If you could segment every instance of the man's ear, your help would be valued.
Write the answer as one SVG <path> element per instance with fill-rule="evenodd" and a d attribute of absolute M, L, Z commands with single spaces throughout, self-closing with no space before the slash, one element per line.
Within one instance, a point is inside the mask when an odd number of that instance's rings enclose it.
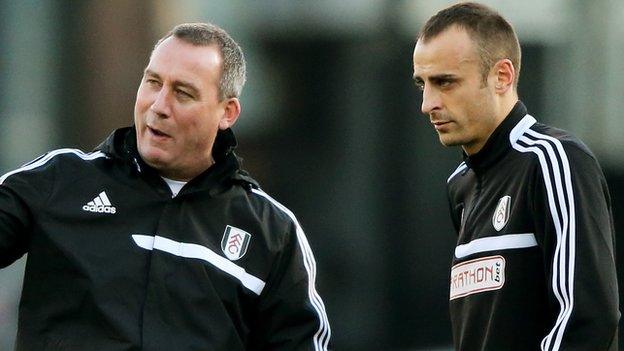
<path fill-rule="evenodd" d="M 219 129 L 224 130 L 229 128 L 233 126 L 236 122 L 241 112 L 241 107 L 240 102 L 238 98 L 229 98 L 223 103 L 225 104 L 224 108 L 224 112 L 219 123 Z"/>
<path fill-rule="evenodd" d="M 516 77 L 515 69 L 511 60 L 507 59 L 500 59 L 494 66 L 495 82 L 495 86 L 497 93 L 504 93 L 511 89 L 513 90 Z"/>

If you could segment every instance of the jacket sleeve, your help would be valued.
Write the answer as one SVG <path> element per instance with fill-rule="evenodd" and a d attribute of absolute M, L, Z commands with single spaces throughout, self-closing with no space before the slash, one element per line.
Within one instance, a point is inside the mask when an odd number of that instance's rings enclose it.
<path fill-rule="evenodd" d="M 315 288 L 316 264 L 311 250 L 302 229 L 298 224 L 294 223 L 291 228 L 291 232 L 285 236 L 285 244 L 279 255 L 276 266 L 269 278 L 266 289 L 261 298 L 250 347 L 253 350 L 269 350 L 273 351 L 302 350 L 325 351 L 329 349 L 330 329 L 323 302 Z"/>
<path fill-rule="evenodd" d="M 25 254 L 27 246 L 27 230 L 30 216 L 24 203 L 13 191 L 0 183 L 0 268 L 6 267 Z"/>
<path fill-rule="evenodd" d="M 609 194 L 603 173 L 595 158 L 587 151 L 576 145 L 564 145 L 554 143 L 550 155 L 545 152 L 536 182 L 534 202 L 534 217 L 536 221 L 536 237 L 543 252 L 550 314 L 553 321 L 541 343 L 541 350 L 616 350 L 619 316 L 617 279 L 615 265 L 615 236 Z"/>
<path fill-rule="evenodd" d="M 17 194 L 16 190 L 11 181 L 11 179 L 7 182 L 3 176 L 0 180 L 0 268 L 7 267 L 26 253 L 28 244 L 28 235 L 30 224 L 30 213 L 28 207 L 22 198 Z"/>
<path fill-rule="evenodd" d="M 30 241 L 35 214 L 44 208 L 43 204 L 50 194 L 55 178 L 56 167 L 49 154 L 45 154 L 27 164 L 0 177 L 0 268 L 6 267 L 27 253 Z"/>

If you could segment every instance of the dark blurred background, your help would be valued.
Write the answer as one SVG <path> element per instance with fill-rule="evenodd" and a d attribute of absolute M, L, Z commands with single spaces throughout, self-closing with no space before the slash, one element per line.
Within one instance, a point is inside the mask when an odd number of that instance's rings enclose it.
<path fill-rule="evenodd" d="M 332 339 L 337 350 L 451 350 L 450 327 L 447 310 L 449 267 L 455 240 L 448 217 L 445 190 L 446 179 L 461 160 L 460 150 L 440 147 L 435 132 L 420 111 L 420 94 L 412 83 L 412 52 L 416 33 L 425 20 L 451 1 L 348 0 L 178 1 L 67 1 L 0 1 L 0 174 L 15 168 L 48 150 L 67 146 L 91 150 L 114 128 L 131 124 L 135 93 L 154 42 L 178 22 L 210 21 L 225 28 L 242 46 L 248 61 L 248 82 L 242 96 L 243 114 L 234 128 L 239 140 L 238 154 L 245 159 L 244 165 L 269 192 L 298 215 L 317 258 L 318 289 L 324 299 L 332 327 Z M 496 8 L 516 26 L 524 50 L 519 94 L 537 120 L 573 131 L 593 149 L 603 166 L 611 190 L 618 234 L 624 233 L 624 119 L 620 116 L 624 108 L 624 26 L 618 25 L 624 16 L 624 2 L 616 0 L 529 0 L 514 2 L 500 0 L 483 2 Z M 12 349 L 24 258 L 0 273 L 0 350 Z"/>

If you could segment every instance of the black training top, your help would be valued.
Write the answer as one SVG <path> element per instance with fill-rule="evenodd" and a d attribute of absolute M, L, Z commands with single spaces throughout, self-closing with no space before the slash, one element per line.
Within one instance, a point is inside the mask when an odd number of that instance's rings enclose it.
<path fill-rule="evenodd" d="M 216 163 L 203 173 L 187 183 L 175 198 L 161 176 L 141 160 L 136 149 L 134 128 L 116 130 L 95 152 L 87 153 L 72 149 L 55 150 L 0 178 L 0 267 L 5 267 L 27 252 L 28 257 L 20 306 L 16 349 L 22 350 L 327 350 L 330 330 L 322 301 L 315 288 L 315 261 L 303 231 L 293 213 L 261 190 L 255 181 L 240 170 L 239 162 L 233 151 L 235 141 L 231 130 L 220 131 L 213 152 Z"/>
<path fill-rule="evenodd" d="M 519 101 L 510 113 L 489 138 L 482 150 L 464 160 L 448 180 L 448 193 L 452 218 L 458 237 L 450 279 L 450 306 L 455 348 L 462 350 L 616 350 L 619 313 L 614 251 L 615 239 L 609 194 L 601 168 L 593 155 L 584 144 L 566 132 L 537 123 Z"/>

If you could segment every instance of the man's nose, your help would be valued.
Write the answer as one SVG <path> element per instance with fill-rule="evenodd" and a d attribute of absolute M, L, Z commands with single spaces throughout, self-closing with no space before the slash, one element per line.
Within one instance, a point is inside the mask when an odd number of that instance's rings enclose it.
<path fill-rule="evenodd" d="M 422 100 L 421 111 L 425 114 L 429 114 L 441 108 L 441 101 L 439 92 L 435 89 L 433 89 L 429 86 L 425 85 L 422 96 Z"/>
<path fill-rule="evenodd" d="M 158 92 L 156 97 L 154 101 L 150 107 L 150 110 L 162 117 L 168 117 L 171 112 L 170 100 L 169 102 L 170 96 L 167 91 L 163 88 Z"/>

